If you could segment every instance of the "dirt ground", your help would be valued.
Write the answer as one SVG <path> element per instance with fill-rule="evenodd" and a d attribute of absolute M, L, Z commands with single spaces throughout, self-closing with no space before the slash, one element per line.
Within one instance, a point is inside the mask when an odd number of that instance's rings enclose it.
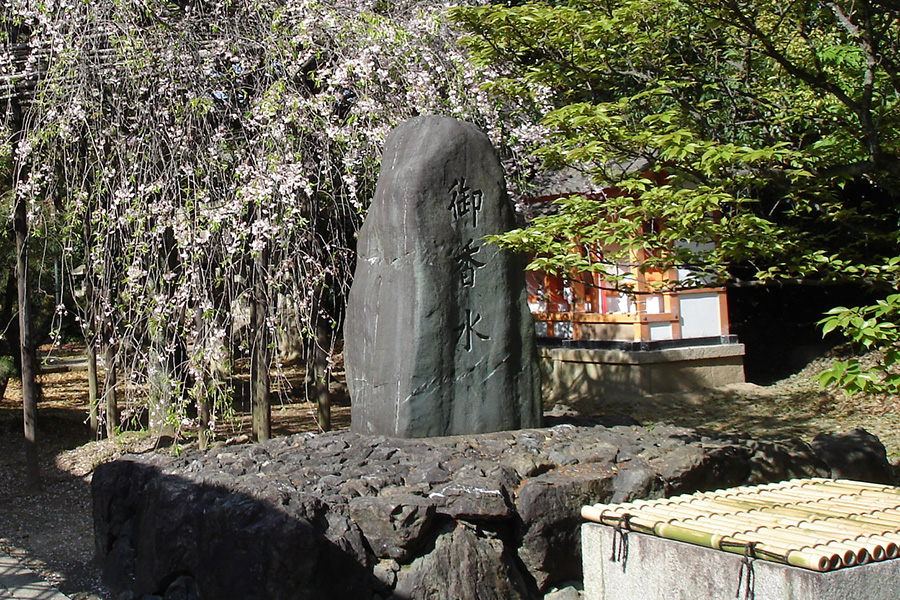
<path fill-rule="evenodd" d="M 77 370 L 40 374 L 41 395 L 38 408 L 38 439 L 43 490 L 35 496 L 24 493 L 24 451 L 22 427 L 21 390 L 18 381 L 11 381 L 0 403 L 0 548 L 22 560 L 74 600 L 105 600 L 109 598 L 99 583 L 99 570 L 95 563 L 90 491 L 91 472 L 96 465 L 116 458 L 125 453 L 172 452 L 173 446 L 139 432 L 126 432 L 111 440 L 92 441 L 90 429 L 87 424 L 88 393 L 86 370 Z M 297 390 L 289 391 L 292 381 L 281 381 L 272 408 L 273 436 L 318 430 L 315 405 L 297 398 Z M 250 415 L 239 411 L 233 420 L 223 426 L 217 443 L 241 443 L 250 439 Z M 350 410 L 348 401 L 338 393 L 336 403 L 332 408 L 332 428 L 349 428 Z"/>
<path fill-rule="evenodd" d="M 128 452 L 172 451 L 171 446 L 161 447 L 157 440 L 132 431 L 113 440 L 91 441 L 87 420 L 87 384 L 84 370 L 41 375 L 42 397 L 39 407 L 39 434 L 43 489 L 38 495 L 27 495 L 22 491 L 24 452 L 22 443 L 20 389 L 11 381 L 0 408 L 0 548 L 20 557 L 74 600 L 106 600 L 94 556 L 89 480 L 94 466 Z M 607 399 L 602 412 L 612 415 L 629 415 L 645 425 L 661 422 L 714 431 L 743 433 L 758 437 L 799 437 L 808 441 L 818 433 L 864 428 L 882 440 L 893 463 L 900 460 L 900 413 L 894 403 L 873 399 L 845 399 L 840 392 L 821 392 L 813 378 L 826 362 L 819 360 L 794 376 L 765 387 L 741 384 L 701 392 Z M 273 409 L 273 434 L 278 435 L 317 430 L 314 405 L 282 392 Z M 221 436 L 234 442 L 248 439 L 249 416 L 241 413 Z M 340 429 L 349 425 L 349 405 L 346 399 L 333 408 L 333 426 Z"/>
<path fill-rule="evenodd" d="M 819 433 L 849 431 L 860 427 L 877 436 L 885 446 L 889 460 L 893 463 L 900 461 L 900 403 L 897 398 L 847 397 L 839 389 L 822 390 L 814 377 L 831 362 L 820 357 L 798 373 L 768 386 L 743 383 L 697 392 L 611 399 L 603 412 L 627 414 L 643 424 L 662 422 L 703 430 L 726 433 L 746 434 L 757 438 L 770 437 L 780 438 L 797 437 L 809 442 Z"/>

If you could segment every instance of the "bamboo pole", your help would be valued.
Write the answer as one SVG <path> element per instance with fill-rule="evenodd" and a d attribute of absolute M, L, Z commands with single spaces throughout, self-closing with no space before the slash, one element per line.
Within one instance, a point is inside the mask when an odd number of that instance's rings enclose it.
<path fill-rule="evenodd" d="M 854 503 L 863 499 L 867 505 L 896 509 L 900 498 L 885 495 L 870 491 L 862 491 L 855 493 L 848 490 L 839 491 L 834 489 L 808 489 L 799 488 L 780 491 L 778 495 L 787 499 L 798 499 L 806 501 L 817 499 L 832 501 L 841 501 Z M 774 492 L 761 492 L 771 494 Z"/>
<path fill-rule="evenodd" d="M 898 550 L 897 546 L 900 542 L 900 536 L 891 537 L 891 534 L 897 533 L 897 527 L 889 528 L 875 518 L 869 519 L 857 519 L 847 520 L 849 515 L 836 511 L 820 512 L 816 513 L 791 506 L 784 506 L 770 509 L 760 508 L 752 508 L 743 512 L 733 513 L 726 512 L 725 514 L 745 514 L 747 518 L 766 520 L 778 519 L 782 526 L 802 526 L 808 529 L 831 531 L 837 533 L 852 533 L 854 537 L 880 535 L 885 543 L 885 553 L 892 558 Z M 714 514 L 712 510 L 724 508 L 717 504 L 707 503 L 700 500 L 692 500 L 690 504 L 698 505 L 694 510 L 708 514 Z M 666 509 L 672 510 L 672 504 L 666 504 Z M 735 504 L 734 507 L 743 507 L 743 504 Z"/>
<path fill-rule="evenodd" d="M 859 522 L 876 522 L 880 532 L 890 531 L 895 532 L 900 531 L 900 521 L 897 516 L 890 514 L 852 512 L 840 506 L 823 506 L 819 504 L 796 503 L 788 505 L 779 505 L 775 506 L 762 500 L 757 503 L 734 500 L 721 499 L 716 501 L 695 500 L 691 501 L 709 511 L 719 511 L 728 512 L 733 509 L 760 512 L 770 512 L 778 514 L 789 514 L 811 520 L 825 518 L 841 518 L 858 517 Z"/>
<path fill-rule="evenodd" d="M 744 554 L 751 543 L 753 557 L 768 559 L 821 572 L 831 570 L 843 564 L 839 555 L 833 552 L 810 549 L 796 549 L 780 543 L 759 542 L 744 535 L 730 536 L 714 531 L 672 523 L 664 523 L 638 516 L 631 516 L 628 521 L 631 528 L 636 531 L 653 534 L 668 539 L 690 543 L 737 554 Z M 597 506 L 584 506 L 582 510 L 582 516 L 587 519 L 611 526 L 618 524 L 627 513 Z"/>
<path fill-rule="evenodd" d="M 806 500 L 807 501 L 797 501 L 785 506 L 807 511 L 813 514 L 828 514 L 832 516 L 851 517 L 872 517 L 877 515 L 879 521 L 895 528 L 900 526 L 900 509 L 895 508 L 890 510 L 880 509 L 865 510 L 852 503 L 834 501 L 827 504 Z M 761 499 L 765 501 L 765 497 Z"/>
<path fill-rule="evenodd" d="M 659 519 L 663 520 L 675 513 L 680 517 L 679 523 L 693 527 L 723 532 L 736 536 L 751 536 L 755 540 L 764 540 L 768 543 L 776 542 L 788 548 L 799 549 L 818 547 L 826 548 L 840 556 L 843 565 L 850 566 L 867 562 L 873 558 L 873 553 L 883 557 L 884 553 L 882 549 L 877 549 L 873 543 L 869 548 L 857 543 L 849 543 L 839 540 L 829 539 L 823 536 L 807 535 L 801 531 L 792 531 L 783 527 L 754 524 L 731 515 L 714 514 L 710 515 L 680 511 L 675 507 L 666 507 L 646 507 L 642 512 Z"/>
<path fill-rule="evenodd" d="M 614 525 L 627 514 L 631 523 L 639 523 L 638 531 L 733 552 L 743 551 L 752 543 L 759 557 L 820 570 L 900 557 L 900 489 L 889 486 L 841 480 L 814 478 L 696 493 L 655 500 L 638 500 L 617 505 L 597 505 L 585 508 L 583 514 L 586 518 Z"/>
<path fill-rule="evenodd" d="M 802 485 L 816 485 L 824 487 L 828 487 L 881 492 L 890 495 L 900 497 L 900 488 L 887 485 L 841 479 L 834 479 L 812 478 L 808 480 L 796 480 Z"/>
<path fill-rule="evenodd" d="M 830 512 L 843 515 L 871 515 L 877 513 L 887 522 L 896 522 L 900 525 L 900 508 L 895 506 L 886 508 L 870 507 L 862 508 L 852 501 L 836 499 L 827 501 L 829 503 L 818 502 L 814 499 L 793 497 L 787 498 L 779 494 L 763 491 L 752 497 L 734 495 L 730 496 L 719 496 L 709 501 L 736 506 L 741 505 L 745 506 L 756 505 L 762 507 L 774 508 L 784 506 L 792 506 L 807 509 L 811 512 Z"/>

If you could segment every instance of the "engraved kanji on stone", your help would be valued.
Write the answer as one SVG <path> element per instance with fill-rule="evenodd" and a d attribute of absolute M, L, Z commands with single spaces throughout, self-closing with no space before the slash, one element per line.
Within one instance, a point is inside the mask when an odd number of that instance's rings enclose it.
<path fill-rule="evenodd" d="M 460 268 L 462 286 L 469 287 L 474 286 L 475 271 L 486 264 L 475 259 L 475 255 L 481 250 L 480 246 L 473 246 L 474 240 L 469 239 L 458 254 L 454 257 Z"/>
<path fill-rule="evenodd" d="M 481 320 L 481 316 L 469 309 L 465 309 L 465 321 L 457 330 L 459 334 L 457 341 L 463 341 L 465 351 L 471 351 L 473 347 L 473 338 L 476 337 L 482 340 L 487 340 L 491 337 L 476 330 L 475 327 Z"/>
<path fill-rule="evenodd" d="M 477 227 L 477 216 L 482 207 L 483 201 L 483 192 L 480 190 L 473 190 L 467 185 L 465 176 L 456 179 L 449 190 L 449 193 L 451 198 L 448 207 L 452 212 L 454 219 L 459 220 L 471 214 L 472 224 L 473 227 Z"/>
<path fill-rule="evenodd" d="M 540 427 L 542 412 L 533 320 L 527 306 L 522 258 L 483 240 L 515 228 L 516 221 L 503 179 L 503 167 L 487 136 L 472 125 L 453 118 L 429 115 L 406 121 L 385 139 L 381 173 L 357 243 L 358 260 L 348 301 L 344 335 L 349 342 L 344 352 L 347 386 L 352 399 L 351 430 L 363 434 L 416 438 Z"/>

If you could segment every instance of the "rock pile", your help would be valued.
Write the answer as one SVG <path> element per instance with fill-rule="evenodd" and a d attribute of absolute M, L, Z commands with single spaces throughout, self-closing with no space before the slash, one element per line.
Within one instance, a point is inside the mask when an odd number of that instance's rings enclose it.
<path fill-rule="evenodd" d="M 691 430 L 669 426 L 577 426 L 562 423 L 551 428 L 424 439 L 397 439 L 344 432 L 294 435 L 255 445 L 218 447 L 206 453 L 188 451 L 177 457 L 128 457 L 98 468 L 92 481 L 96 540 L 106 585 L 121 598 L 180 600 L 385 599 L 401 600 L 478 598 L 511 600 L 540 598 L 556 585 L 581 578 L 579 511 L 582 504 L 627 500 L 790 478 L 830 475 L 829 468 L 808 445 L 798 441 L 767 441 L 705 436 Z"/>

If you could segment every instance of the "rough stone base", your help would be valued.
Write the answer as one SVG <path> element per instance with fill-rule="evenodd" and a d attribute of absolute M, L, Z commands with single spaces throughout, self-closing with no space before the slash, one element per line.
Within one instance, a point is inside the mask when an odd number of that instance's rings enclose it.
<path fill-rule="evenodd" d="M 560 423 L 550 428 L 412 440 L 341 432 L 296 435 L 245 446 L 221 446 L 204 453 L 190 449 L 175 457 L 155 455 L 126 457 L 96 468 L 92 481 L 96 546 L 105 584 L 118 600 L 536 600 L 554 589 L 581 579 L 580 508 L 586 504 L 614 503 L 801 477 L 829 476 L 831 471 L 806 443 L 796 440 L 772 441 L 710 436 L 674 426 L 591 426 Z M 883 447 L 879 445 L 876 458 L 883 460 Z"/>
<path fill-rule="evenodd" d="M 762 560 L 752 560 L 753 580 L 752 594 L 747 595 L 746 580 L 741 578 L 741 556 L 711 549 L 633 532 L 627 534 L 627 556 L 624 563 L 610 560 L 614 528 L 586 522 L 582 527 L 582 542 L 585 600 L 718 600 L 734 598 L 760 600 L 895 600 L 900 597 L 900 560 L 891 560 L 823 573 Z"/>

